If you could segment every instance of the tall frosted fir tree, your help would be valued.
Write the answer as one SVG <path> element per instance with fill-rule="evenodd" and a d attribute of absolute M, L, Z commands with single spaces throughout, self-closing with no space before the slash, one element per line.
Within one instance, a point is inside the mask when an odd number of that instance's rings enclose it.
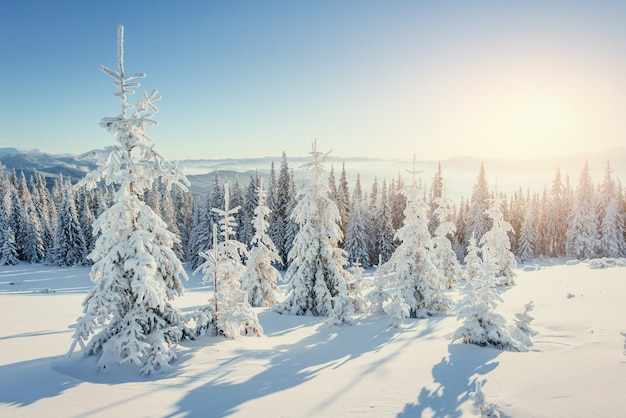
<path fill-rule="evenodd" d="M 118 188 L 112 205 L 99 216 L 94 225 L 95 231 L 100 234 L 89 257 L 94 261 L 91 271 L 91 278 L 95 285 L 83 302 L 83 314 L 76 322 L 70 354 L 79 344 L 85 353 L 100 356 L 98 364 L 103 369 L 112 364 L 134 363 L 142 374 L 149 374 L 165 367 L 177 357 L 173 347 L 184 335 L 183 316 L 169 301 L 183 294 L 182 278 L 187 278 L 182 265 L 172 249 L 177 238 L 167 229 L 166 225 L 140 197 L 159 179 L 169 189 L 173 184 L 184 188 L 188 183 L 181 171 L 155 151 L 152 139 L 143 131 L 146 126 L 157 125 L 149 111 L 156 111 L 155 102 L 161 98 L 155 89 L 152 94 L 145 94 L 133 104 L 127 102 L 127 98 L 139 84 L 135 80 L 144 78 L 145 74 L 125 74 L 123 58 L 123 25 L 118 28 L 118 71 L 101 66 L 101 70 L 115 80 L 114 84 L 120 90 L 114 95 L 120 99 L 122 112 L 119 116 L 102 119 L 100 125 L 116 137 L 119 145 L 88 153 L 97 159 L 98 168 L 85 176 L 78 185 L 93 188 L 101 181 Z"/>
<path fill-rule="evenodd" d="M 272 306 L 278 303 L 280 291 L 276 285 L 276 281 L 281 277 L 280 272 L 271 264 L 279 261 L 280 259 L 275 246 L 267 232 L 269 225 L 266 219 L 270 213 L 270 209 L 266 206 L 265 199 L 265 192 L 261 179 L 259 179 L 257 190 L 257 206 L 254 210 L 254 218 L 250 221 L 254 230 L 254 234 L 251 240 L 251 247 L 247 264 L 247 269 L 243 281 L 247 290 L 250 304 L 253 306 Z"/>
<path fill-rule="evenodd" d="M 318 153 L 315 141 L 312 146 L 311 162 L 302 167 L 312 170 L 313 181 L 300 192 L 300 198 L 291 215 L 299 226 L 299 230 L 293 241 L 293 247 L 289 253 L 290 265 L 285 275 L 285 280 L 291 280 L 289 296 L 274 308 L 277 312 L 298 315 L 330 316 L 333 324 L 348 323 L 354 308 L 347 295 L 347 285 L 351 274 L 343 268 L 347 265 L 346 252 L 339 248 L 338 244 L 342 237 L 339 224 L 340 216 L 335 202 L 328 198 L 328 188 L 321 183 L 325 162 L 329 159 L 328 154 Z"/>
<path fill-rule="evenodd" d="M 599 246 L 598 221 L 596 215 L 596 200 L 594 189 L 589 170 L 588 162 L 586 162 L 580 177 L 572 209 L 569 215 L 568 226 L 566 233 L 566 249 L 567 255 L 581 259 L 592 258 L 596 256 L 596 251 Z"/>
<path fill-rule="evenodd" d="M 228 184 L 224 184 L 224 209 L 213 208 L 212 211 L 220 217 L 219 222 L 222 239 L 218 244 L 217 237 L 217 223 L 214 227 L 213 237 L 213 249 L 199 254 L 206 260 L 195 271 L 203 271 L 203 284 L 213 280 L 214 288 L 214 296 L 208 305 L 199 309 L 191 318 L 195 320 L 196 326 L 195 331 L 198 336 L 212 329 L 228 338 L 235 338 L 241 335 L 262 335 L 263 330 L 258 321 L 258 317 L 249 304 L 248 292 L 241 286 L 246 269 L 241 259 L 242 256 L 248 257 L 246 246 L 234 238 L 235 232 L 233 228 L 237 226 L 235 217 L 241 206 L 230 208 L 230 194 Z"/>
<path fill-rule="evenodd" d="M 446 280 L 431 259 L 432 243 L 430 234 L 428 230 L 428 205 L 424 200 L 423 194 L 414 179 L 412 185 L 405 188 L 405 193 L 407 201 L 404 224 L 396 233 L 395 238 L 401 242 L 394 252 L 387 264 L 388 271 L 393 271 L 393 277 L 397 286 L 397 294 L 385 310 L 392 317 L 392 323 L 397 326 L 402 315 L 414 318 L 428 316 L 447 311 L 452 303 L 444 294 Z"/>
<path fill-rule="evenodd" d="M 495 277 L 500 279 L 502 285 L 514 285 L 516 276 L 515 270 L 518 265 L 513 254 L 510 250 L 511 246 L 509 240 L 508 233 L 512 231 L 512 227 L 504 218 L 501 209 L 503 202 L 503 198 L 496 198 L 492 200 L 492 206 L 485 213 L 492 221 L 492 228 L 484 234 L 480 241 L 483 260 L 487 257 L 495 264 Z"/>
<path fill-rule="evenodd" d="M 479 243 L 484 233 L 490 229 L 491 223 L 486 213 L 489 208 L 489 195 L 484 164 L 481 163 L 479 174 L 474 185 L 471 198 L 469 202 L 469 209 L 467 213 L 465 232 L 466 246 L 469 245 L 469 240 L 473 235 Z"/>

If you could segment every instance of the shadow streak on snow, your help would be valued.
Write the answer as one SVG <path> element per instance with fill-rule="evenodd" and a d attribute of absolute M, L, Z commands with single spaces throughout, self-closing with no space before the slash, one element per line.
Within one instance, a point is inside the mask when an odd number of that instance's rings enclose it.
<path fill-rule="evenodd" d="M 21 362 L 0 366 L 0 404 L 24 407 L 45 398 L 49 398 L 60 396 L 63 392 L 80 384 L 80 381 L 59 373 L 55 373 L 51 370 L 51 366 L 58 357 L 50 357 Z"/>
<path fill-rule="evenodd" d="M 440 362 L 432 367 L 433 381 L 439 385 L 435 390 L 429 390 L 425 387 L 421 389 L 416 403 L 407 404 L 398 417 L 411 417 L 422 416 L 427 411 L 437 417 L 461 417 L 463 413 L 461 407 L 469 398 L 469 393 L 474 391 L 477 378 L 472 376 L 476 374 L 485 375 L 497 367 L 499 363 L 493 360 L 502 352 L 496 348 L 480 347 L 469 344 L 449 344 L 448 349 L 449 355 L 442 358 Z"/>
<path fill-rule="evenodd" d="M 342 367 L 351 361 L 363 355 L 381 350 L 402 331 L 387 327 L 388 320 L 367 318 L 350 326 L 335 327 L 323 325 L 313 334 L 307 336 L 300 340 L 277 346 L 273 350 L 247 349 L 239 349 L 235 356 L 224 360 L 210 370 L 206 370 L 193 376 L 194 381 L 202 380 L 207 382 L 187 392 L 186 396 L 177 403 L 177 410 L 169 417 L 188 416 L 203 416 L 209 411 L 211 416 L 225 416 L 238 412 L 238 407 L 244 403 L 299 386 L 313 379 L 321 373 L 328 372 Z M 291 323 L 291 330 L 297 330 L 303 327 L 317 326 L 327 318 L 316 317 L 290 317 L 285 315 L 283 321 L 273 321 Z M 249 366 L 253 371 L 247 380 L 234 382 L 229 380 L 231 370 Z M 363 373 L 368 374 L 388 361 L 392 361 L 396 354 L 392 353 Z M 285 333 L 279 328 L 274 330 L 266 329 L 266 336 L 271 338 Z M 327 402 L 322 399 L 315 413 L 322 414 Z M 364 376 L 354 376 L 354 384 Z M 266 312 L 261 315 L 280 315 L 272 312 Z M 335 400 L 341 395 L 336 393 Z M 376 320 L 380 324 L 371 324 Z"/>

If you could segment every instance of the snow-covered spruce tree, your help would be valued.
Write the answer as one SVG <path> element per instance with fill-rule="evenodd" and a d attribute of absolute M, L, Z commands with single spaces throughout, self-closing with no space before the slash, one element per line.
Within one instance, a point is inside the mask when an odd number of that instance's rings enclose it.
<path fill-rule="evenodd" d="M 246 269 L 241 260 L 242 256 L 248 256 L 245 245 L 233 238 L 235 232 L 233 228 L 237 225 L 234 216 L 239 210 L 240 206 L 231 209 L 228 184 L 224 184 L 224 209 L 213 208 L 214 212 L 220 216 L 219 223 L 222 237 L 222 241 L 218 243 L 217 236 L 217 223 L 214 228 L 213 239 L 213 249 L 200 254 L 206 261 L 195 270 L 203 272 L 203 283 L 214 282 L 214 296 L 205 307 L 201 308 L 191 316 L 195 323 L 196 335 L 201 335 L 212 329 L 228 338 L 235 338 L 242 335 L 262 335 L 263 331 L 256 314 L 252 309 L 248 300 L 248 293 L 242 286 L 242 282 Z"/>
<path fill-rule="evenodd" d="M 329 155 L 317 151 L 316 142 L 312 142 L 311 162 L 302 167 L 311 170 L 313 177 L 311 183 L 302 189 L 298 202 L 291 215 L 299 226 L 299 230 L 293 241 L 293 247 L 289 254 L 290 264 L 285 275 L 285 280 L 290 280 L 290 291 L 286 299 L 275 307 L 276 312 L 297 315 L 331 316 L 333 323 L 349 323 L 353 312 L 349 309 L 352 305 L 347 295 L 347 284 L 350 279 L 350 273 L 343 268 L 347 265 L 346 252 L 339 248 L 338 244 L 342 237 L 339 225 L 339 215 L 336 204 L 327 197 L 327 187 L 321 183 L 325 162 L 329 159 Z"/>
<path fill-rule="evenodd" d="M 119 116 L 102 119 L 100 125 L 114 135 L 119 144 L 100 151 L 92 151 L 82 157 L 96 157 L 98 168 L 85 176 L 78 185 L 94 189 L 101 180 L 108 186 L 117 185 L 113 204 L 99 216 L 94 225 L 95 231 L 100 233 L 90 257 L 94 262 L 91 271 L 91 278 L 95 285 L 83 302 L 83 314 L 76 322 L 70 354 L 79 344 L 85 353 L 100 355 L 98 365 L 103 368 L 115 363 L 121 364 L 128 363 L 136 365 L 142 374 L 149 374 L 167 366 L 176 356 L 173 346 L 182 338 L 185 332 L 183 315 L 168 301 L 183 294 L 182 278 L 187 278 L 182 265 L 172 249 L 176 239 L 163 222 L 140 198 L 158 179 L 169 188 L 173 184 L 183 188 L 188 183 L 181 171 L 155 151 L 151 138 L 144 131 L 145 126 L 156 125 L 149 110 L 157 111 L 154 103 L 161 98 L 155 90 L 151 95 L 146 94 L 134 104 L 128 103 L 127 98 L 139 84 L 134 80 L 145 77 L 145 74 L 125 74 L 123 58 L 123 25 L 118 28 L 118 71 L 101 66 L 101 70 L 115 80 L 114 85 L 120 89 L 115 95 L 120 99 L 122 112 Z"/>
<path fill-rule="evenodd" d="M 83 264 L 87 253 L 87 249 L 84 236 L 75 205 L 74 191 L 69 184 L 65 189 L 63 198 L 57 214 L 57 224 L 52 258 L 57 265 L 64 267 L 71 266 L 75 266 Z"/>
<path fill-rule="evenodd" d="M 483 163 L 481 163 L 479 174 L 473 188 L 472 196 L 470 198 L 465 221 L 466 225 L 464 233 L 467 246 L 472 235 L 480 242 L 484 233 L 490 229 L 491 225 L 486 212 L 489 208 L 489 193 L 487 184 L 485 168 Z"/>
<path fill-rule="evenodd" d="M 259 204 L 259 198 L 258 191 L 261 184 L 261 179 L 257 173 L 251 175 L 245 191 L 245 196 L 240 215 L 241 223 L 237 232 L 238 240 L 246 245 L 250 248 L 253 238 L 255 235 L 255 224 L 254 220 L 256 216 L 255 212 Z M 265 196 L 263 196 L 264 201 L 263 205 L 267 207 L 265 199 Z"/>
<path fill-rule="evenodd" d="M 377 207 L 374 217 L 373 231 L 375 235 L 373 236 L 374 242 L 374 246 L 373 246 L 375 254 L 382 256 L 383 263 L 388 261 L 395 250 L 394 241 L 395 232 L 392 223 L 391 211 L 387 197 L 387 192 L 386 181 L 383 180 Z"/>
<path fill-rule="evenodd" d="M 567 255 L 581 260 L 595 257 L 599 243 L 598 224 L 597 224 L 594 189 L 589 170 L 588 162 L 587 161 L 581 173 L 572 208 L 568 220 L 568 227 L 566 233 L 566 251 Z"/>
<path fill-rule="evenodd" d="M 447 284 L 448 288 L 452 288 L 459 281 L 461 274 L 461 269 L 456 254 L 453 250 L 450 238 L 454 235 L 456 228 L 454 224 L 449 219 L 453 212 L 452 202 L 443 196 L 435 200 L 434 205 L 434 216 L 437 217 L 435 234 L 432 238 L 433 249 L 431 250 L 433 262 L 442 275 L 447 279 Z"/>
<path fill-rule="evenodd" d="M 496 267 L 495 276 L 500 279 L 501 284 L 510 286 L 515 284 L 515 280 L 516 274 L 514 270 L 518 265 L 513 254 L 510 250 L 510 244 L 508 234 L 512 229 L 511 225 L 504 219 L 500 208 L 503 203 L 503 199 L 499 197 L 492 199 L 492 205 L 485 213 L 492 221 L 492 226 L 490 230 L 485 233 L 480 241 L 483 260 L 488 256 L 495 263 Z"/>
<path fill-rule="evenodd" d="M 608 257 L 616 258 L 621 256 L 624 246 L 625 220 L 621 209 L 615 182 L 612 175 L 612 170 L 608 162 L 605 171 L 605 176 L 598 191 L 598 202 L 597 209 L 599 229 L 599 256 Z"/>
<path fill-rule="evenodd" d="M 348 223 L 344 247 L 348 255 L 348 260 L 350 263 L 361 262 L 364 267 L 369 267 L 369 252 L 368 245 L 369 237 L 367 231 L 368 221 L 364 211 L 363 205 L 360 194 L 360 182 L 357 176 L 357 181 L 353 195 L 349 222 Z"/>
<path fill-rule="evenodd" d="M 396 233 L 395 237 L 401 242 L 386 265 L 387 271 L 391 271 L 399 292 L 391 303 L 399 306 L 388 307 L 394 310 L 394 315 L 404 312 L 403 304 L 408 305 L 410 317 L 415 318 L 434 315 L 448 310 L 452 302 L 445 295 L 446 280 L 433 263 L 431 257 L 432 242 L 428 229 L 428 205 L 424 200 L 423 194 L 414 180 L 411 186 L 404 188 L 407 199 L 404 224 Z"/>
<path fill-rule="evenodd" d="M 363 312 L 367 310 L 367 300 L 366 296 L 369 292 L 369 286 L 367 281 L 363 277 L 363 273 L 365 270 L 358 261 L 353 263 L 349 269 L 352 273 L 352 277 L 348 283 L 348 296 L 352 303 L 356 312 Z"/>
<path fill-rule="evenodd" d="M 10 222 L 12 201 L 11 196 L 11 185 L 6 181 L 1 192 L 2 192 L 2 203 L 0 206 L 0 238 L 3 242 L 0 246 L 0 265 L 15 265 L 19 263 L 17 249 L 17 245 L 15 241 L 15 234 Z"/>
<path fill-rule="evenodd" d="M 533 345 L 530 337 L 536 334 L 535 333 L 530 324 L 535 319 L 530 314 L 534 307 L 532 300 L 528 304 L 524 305 L 524 311 L 521 313 L 516 313 L 514 321 L 515 327 L 511 327 L 510 334 L 512 338 L 518 341 L 521 349 L 526 349 Z"/>
<path fill-rule="evenodd" d="M 482 260 L 479 254 L 481 249 L 477 246 L 476 239 L 472 236 L 469 241 L 469 245 L 467 249 L 467 254 L 464 259 L 465 267 L 463 274 L 464 280 L 470 281 L 481 274 L 480 271 Z"/>
<path fill-rule="evenodd" d="M 389 280 L 384 271 L 383 265 L 379 257 L 379 262 L 376 269 L 370 292 L 366 296 L 366 300 L 369 306 L 369 311 L 373 314 L 380 314 L 385 313 L 384 306 L 387 301 L 391 299 L 391 295 L 389 294 L 387 289 Z M 408 316 L 408 306 L 407 308 L 407 314 L 402 317 L 398 323 L 399 324 L 404 317 Z"/>
<path fill-rule="evenodd" d="M 254 218 L 250 221 L 254 230 L 254 234 L 251 239 L 251 247 L 246 266 L 246 272 L 243 279 L 248 295 L 249 303 L 253 306 L 261 307 L 264 306 L 272 306 L 279 302 L 279 298 L 281 293 L 276 284 L 276 282 L 281 276 L 280 272 L 274 267 L 272 263 L 280 262 L 280 258 L 274 244 L 267 233 L 269 225 L 267 221 L 270 210 L 266 205 L 265 200 L 265 189 L 264 191 L 262 180 L 258 178 L 257 196 L 254 200 L 258 202 L 257 206 L 254 210 Z"/>
<path fill-rule="evenodd" d="M 441 200 L 444 196 L 445 192 L 444 185 L 444 180 L 442 174 L 441 162 L 439 162 L 437 171 L 434 176 L 430 191 L 429 223 L 429 231 L 432 237 L 436 235 L 436 230 L 441 220 L 441 216 L 435 212 L 440 206 Z"/>
<path fill-rule="evenodd" d="M 534 258 L 537 239 L 536 240 L 537 224 L 537 209 L 536 205 L 529 201 L 524 210 L 524 216 L 519 235 L 518 246 L 518 256 L 522 262 L 527 261 Z"/>
<path fill-rule="evenodd" d="M 496 313 L 496 308 L 502 300 L 495 288 L 496 282 L 495 276 L 496 266 L 489 257 L 489 253 L 485 251 L 478 275 L 467 281 L 462 290 L 463 298 L 459 303 L 458 320 L 463 322 L 453 335 L 452 342 L 459 340 L 463 343 L 468 343 L 481 346 L 492 345 L 502 349 L 511 349 L 515 347 L 514 342 L 509 333 L 506 321 L 500 314 Z"/>

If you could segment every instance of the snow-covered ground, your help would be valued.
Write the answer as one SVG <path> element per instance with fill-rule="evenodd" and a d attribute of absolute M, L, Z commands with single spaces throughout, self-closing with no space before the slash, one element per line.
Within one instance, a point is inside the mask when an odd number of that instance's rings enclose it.
<path fill-rule="evenodd" d="M 88 278 L 89 268 L 60 268 L 26 264 L 0 268 L 0 416 L 53 416 L 57 417 L 126 416 L 266 416 L 271 417 L 344 416 L 362 417 L 417 416 L 473 416 L 478 413 L 468 395 L 480 380 L 488 402 L 496 403 L 507 417 L 610 417 L 623 416 L 626 410 L 626 362 L 625 349 L 626 315 L 626 267 L 592 268 L 587 262 L 574 265 L 549 260 L 518 271 L 517 286 L 504 290 L 500 312 L 512 326 L 514 314 L 522 312 L 525 304 L 534 300 L 534 345 L 529 352 L 505 352 L 491 348 L 449 343 L 451 336 L 459 325 L 454 312 L 442 317 L 406 321 L 402 329 L 389 328 L 387 317 L 357 317 L 353 326 L 331 327 L 323 324 L 325 318 L 284 316 L 262 309 L 257 310 L 266 336 L 230 340 L 219 337 L 204 337 L 179 345 L 179 358 L 167 372 L 148 377 L 139 376 L 133 367 L 98 370 L 94 357 L 84 357 L 78 351 L 69 359 L 66 355 L 71 342 L 70 326 L 81 313 L 81 302 L 92 285 Z M 190 276 L 185 296 L 174 303 L 187 312 L 206 302 L 210 289 L 201 285 L 201 276 Z"/>

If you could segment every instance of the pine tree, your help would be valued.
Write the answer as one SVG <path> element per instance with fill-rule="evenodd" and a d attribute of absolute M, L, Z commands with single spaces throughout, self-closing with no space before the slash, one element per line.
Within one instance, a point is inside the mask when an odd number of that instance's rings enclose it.
<path fill-rule="evenodd" d="M 173 189 L 174 196 L 173 200 L 176 208 L 175 214 L 178 227 L 180 234 L 181 246 L 184 254 L 183 259 L 185 261 L 189 261 L 192 254 L 192 243 L 194 216 L 195 207 L 194 206 L 195 201 L 193 195 L 188 191 L 183 191 L 179 189 Z"/>
<path fill-rule="evenodd" d="M 348 223 L 350 218 L 351 206 L 351 202 L 350 195 L 345 167 L 345 162 L 342 166 L 342 170 L 340 175 L 337 193 L 337 198 L 336 202 L 340 216 L 340 224 L 343 237 L 346 238 Z M 340 242 L 340 246 L 344 246 L 345 242 Z"/>
<path fill-rule="evenodd" d="M 255 212 L 259 204 L 259 197 L 258 192 L 261 180 L 257 172 L 255 175 L 251 175 L 247 186 L 245 192 L 244 204 L 242 206 L 240 220 L 241 218 L 241 223 L 238 229 L 238 240 L 250 248 L 253 238 L 255 235 L 254 220 L 256 216 Z M 265 196 L 263 196 L 264 203 L 266 200 Z"/>
<path fill-rule="evenodd" d="M 388 203 L 386 182 L 383 180 L 379 199 L 374 218 L 374 253 L 381 256 L 383 263 L 388 261 L 395 250 L 394 241 L 395 232 L 393 229 L 390 207 Z"/>
<path fill-rule="evenodd" d="M 581 259 L 586 259 L 595 257 L 599 243 L 598 236 L 598 225 L 595 213 L 595 197 L 593 185 L 590 175 L 588 161 L 584 167 L 581 173 L 572 208 L 568 221 L 568 227 L 566 233 L 566 251 L 569 256 Z"/>
<path fill-rule="evenodd" d="M 83 232 L 75 205 L 74 191 L 71 186 L 66 188 L 58 213 L 56 233 L 54 242 L 53 253 L 53 259 L 56 264 L 63 267 L 82 265 L 87 254 L 87 249 Z"/>
<path fill-rule="evenodd" d="M 388 291 L 389 278 L 385 275 L 383 263 L 379 260 L 375 273 L 370 292 L 366 296 L 367 304 L 368 302 L 370 312 L 374 314 L 381 314 L 385 312 L 385 303 L 392 298 Z M 408 308 L 407 305 L 406 313 L 407 314 L 401 317 L 396 325 L 398 325 L 403 319 L 409 315 Z"/>
<path fill-rule="evenodd" d="M 149 374 L 167 366 L 176 356 L 173 346 L 182 338 L 185 331 L 183 316 L 169 301 L 183 293 L 181 278 L 187 278 L 183 268 L 172 249 L 176 238 L 166 227 L 165 223 L 139 198 L 159 179 L 169 188 L 172 183 L 183 188 L 188 183 L 181 171 L 156 152 L 151 139 L 144 131 L 144 127 L 156 124 L 149 111 L 157 111 L 155 102 L 160 99 L 156 90 L 151 94 L 144 93 L 142 98 L 133 104 L 127 102 L 127 97 L 138 84 L 135 80 L 145 77 L 145 74 L 126 75 L 123 60 L 123 25 L 118 29 L 118 71 L 101 66 L 101 70 L 115 80 L 114 85 L 120 90 L 115 95 L 120 99 L 122 112 L 119 116 L 102 119 L 100 125 L 117 138 L 118 145 L 83 155 L 97 158 L 98 168 L 85 176 L 79 185 L 94 189 L 102 179 L 108 185 L 118 185 L 113 204 L 96 219 L 95 228 L 100 234 L 90 258 L 95 262 L 91 270 L 91 278 L 95 285 L 83 302 L 83 314 L 76 322 L 70 353 L 80 344 L 86 354 L 100 354 L 99 364 L 103 369 L 112 362 L 135 364 L 143 374 Z"/>
<path fill-rule="evenodd" d="M 480 256 L 480 249 L 477 245 L 476 239 L 471 236 L 467 250 L 467 254 L 464 259 L 465 265 L 465 269 L 463 273 L 463 276 L 466 281 L 470 281 L 482 274 L 480 270 L 482 264 L 482 260 Z"/>
<path fill-rule="evenodd" d="M 272 264 L 279 261 L 279 257 L 275 246 L 267 232 L 269 225 L 266 219 L 270 213 L 270 211 L 265 202 L 265 191 L 263 188 L 262 181 L 259 180 L 256 196 L 257 206 L 254 211 L 254 218 L 251 222 L 254 228 L 254 234 L 251 240 L 251 248 L 249 252 L 249 258 L 246 266 L 247 270 L 243 280 L 248 293 L 248 300 L 252 306 L 272 306 L 278 303 L 281 292 L 276 285 L 276 281 L 281 278 L 281 274 Z"/>
<path fill-rule="evenodd" d="M 428 226 L 431 236 L 434 236 L 437 228 L 439 224 L 440 218 L 435 212 L 439 206 L 440 199 L 444 198 L 444 182 L 442 174 L 441 162 L 439 162 L 437 172 L 435 173 L 430 191 L 429 225 Z"/>
<path fill-rule="evenodd" d="M 484 234 L 490 229 L 491 223 L 486 213 L 489 208 L 488 200 L 489 196 L 484 165 L 481 163 L 479 174 L 473 188 L 472 196 L 469 202 L 469 208 L 467 213 L 465 233 L 466 241 L 467 246 L 469 238 L 473 235 L 479 243 Z"/>
<path fill-rule="evenodd" d="M 620 206 L 616 185 L 612 175 L 612 170 L 608 162 L 605 171 L 605 176 L 598 191 L 598 204 L 597 208 L 599 231 L 599 250 L 600 256 L 607 257 L 616 258 L 621 256 L 624 245 L 624 234 L 625 230 L 624 219 Z"/>
<path fill-rule="evenodd" d="M 434 203 L 435 208 L 433 214 L 438 219 L 434 237 L 432 237 L 432 256 L 433 262 L 443 277 L 446 278 L 448 288 L 452 288 L 457 283 L 461 276 L 461 269 L 457 259 L 456 253 L 452 250 L 452 243 L 449 237 L 453 237 L 455 232 L 455 225 L 449 219 L 453 213 L 452 202 L 442 195 Z"/>
<path fill-rule="evenodd" d="M 396 233 L 396 237 L 401 243 L 396 249 L 387 265 L 387 270 L 392 271 L 398 292 L 387 311 L 392 316 L 392 321 L 395 325 L 397 321 L 396 315 L 406 312 L 413 318 L 428 316 L 447 311 L 450 307 L 451 301 L 444 295 L 445 279 L 436 268 L 432 261 L 430 252 L 432 248 L 431 238 L 428 229 L 428 220 L 427 216 L 428 206 L 424 200 L 423 194 L 414 180 L 412 186 L 404 188 L 407 201 L 404 224 Z M 403 308 L 408 305 L 408 311 Z"/>
<path fill-rule="evenodd" d="M 561 180 L 561 176 L 560 169 L 557 169 L 552 185 L 550 199 L 548 203 L 546 215 L 546 234 L 548 241 L 548 246 L 547 251 L 548 255 L 555 257 L 565 255 L 565 249 L 567 222 L 567 216 L 565 204 L 565 190 Z"/>
<path fill-rule="evenodd" d="M 242 286 L 242 282 L 246 269 L 241 260 L 242 255 L 248 256 L 245 245 L 232 237 L 236 234 L 233 228 L 237 226 L 234 215 L 239 211 L 240 205 L 231 209 L 228 184 L 224 184 L 224 210 L 213 208 L 213 212 L 221 216 L 219 221 L 222 238 L 221 242 L 217 243 L 217 223 L 214 229 L 214 241 L 213 250 L 201 253 L 205 261 L 196 271 L 203 271 L 203 283 L 214 281 L 214 296 L 208 305 L 200 309 L 193 317 L 196 323 L 196 334 L 200 335 L 213 327 L 220 334 L 228 338 L 235 338 L 242 335 L 262 335 L 263 331 L 256 314 L 252 309 L 248 300 L 248 293 Z"/>
<path fill-rule="evenodd" d="M 508 238 L 508 234 L 512 229 L 511 225 L 503 219 L 501 208 L 503 202 L 503 198 L 496 198 L 492 200 L 491 208 L 486 211 L 486 215 L 492 220 L 492 228 L 484 234 L 480 241 L 483 260 L 487 257 L 495 263 L 495 277 L 501 280 L 501 283 L 505 285 L 514 285 L 516 274 L 514 270 L 517 265 L 515 258 L 510 249 L 510 243 Z"/>
<path fill-rule="evenodd" d="M 352 274 L 352 276 L 348 283 L 348 290 L 347 295 L 353 305 L 355 312 L 363 312 L 367 310 L 367 299 L 366 295 L 369 294 L 369 288 L 368 284 L 363 277 L 363 272 L 365 271 L 357 260 L 349 269 Z"/>
<path fill-rule="evenodd" d="M 536 205 L 531 202 L 526 205 L 524 217 L 519 236 L 519 242 L 518 255 L 522 261 L 528 261 L 535 257 L 536 235 L 537 209 Z"/>
<path fill-rule="evenodd" d="M 502 299 L 495 289 L 496 280 L 495 276 L 496 266 L 489 258 L 488 252 L 484 252 L 479 274 L 466 282 L 463 288 L 463 298 L 459 305 L 458 320 L 464 323 L 457 329 L 452 338 L 453 342 L 459 340 L 463 343 L 475 344 L 481 346 L 492 345 L 502 349 L 511 349 L 515 347 L 514 342 L 509 333 L 506 321 L 500 314 L 496 313 L 496 309 Z"/>
<path fill-rule="evenodd" d="M 348 261 L 352 264 L 358 262 L 365 267 L 370 267 L 368 243 L 369 239 L 367 227 L 367 219 L 364 213 L 363 205 L 360 194 L 360 181 L 358 177 L 355 188 L 353 193 L 350 217 L 348 224 L 344 247 L 348 255 Z"/>
<path fill-rule="evenodd" d="M 391 209 L 392 217 L 392 225 L 395 232 L 402 226 L 404 219 L 404 211 L 406 208 L 406 198 L 403 193 L 404 185 L 403 180 L 399 174 L 397 181 L 393 180 L 390 186 L 389 191 L 389 200 Z"/>
<path fill-rule="evenodd" d="M 15 265 L 19 263 L 17 249 L 17 245 L 15 239 L 15 234 L 10 224 L 12 199 L 11 198 L 11 187 L 9 183 L 6 183 L 0 188 L 2 201 L 0 207 L 0 238 L 3 242 L 0 246 L 0 265 Z M 0 181 L 4 180 L 3 175 L 0 175 Z"/>
<path fill-rule="evenodd" d="M 325 163 L 329 157 L 317 151 L 316 142 L 312 142 L 311 162 L 302 167 L 311 170 L 313 177 L 312 182 L 301 191 L 299 200 L 292 215 L 299 226 L 299 230 L 294 240 L 289 256 L 291 263 L 286 272 L 285 280 L 290 280 L 290 293 L 283 302 L 275 306 L 276 312 L 300 315 L 330 316 L 333 324 L 342 323 L 349 323 L 351 319 L 350 302 L 347 296 L 347 283 L 350 279 L 350 273 L 344 269 L 347 264 L 345 251 L 339 248 L 338 244 L 342 237 L 339 225 L 339 214 L 335 203 L 328 198 L 328 190 L 321 182 Z"/>
<path fill-rule="evenodd" d="M 198 204 L 194 206 L 194 216 L 190 247 L 191 248 L 190 261 L 192 268 L 197 269 L 204 261 L 200 253 L 205 252 L 211 248 L 212 238 L 212 231 L 214 223 L 211 213 L 212 206 L 211 191 L 207 189 L 204 199 Z"/>

